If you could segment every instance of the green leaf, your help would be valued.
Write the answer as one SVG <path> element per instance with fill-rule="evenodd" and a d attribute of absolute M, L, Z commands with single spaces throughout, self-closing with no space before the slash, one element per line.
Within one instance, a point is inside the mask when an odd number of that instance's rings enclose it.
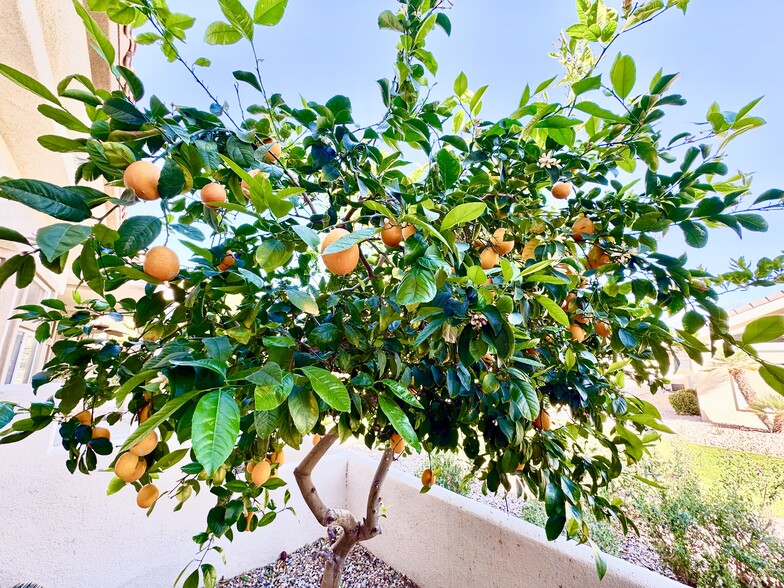
<path fill-rule="evenodd" d="M 192 443 L 196 458 L 206 471 L 209 476 L 225 462 L 233 450 L 240 428 L 240 410 L 234 397 L 228 392 L 224 390 L 218 390 L 209 393 L 202 397 L 196 407 L 192 422 Z"/>
<path fill-rule="evenodd" d="M 603 108 L 593 102 L 583 101 L 576 104 L 574 108 L 593 116 L 614 122 L 625 122 L 626 119 L 609 110 Z"/>
<path fill-rule="evenodd" d="M 308 245 L 311 249 L 318 250 L 321 242 L 317 232 L 307 226 L 301 225 L 295 225 L 293 228 L 294 232 L 299 236 L 302 241 Z"/>
<path fill-rule="evenodd" d="M 598 545 L 593 540 L 589 540 L 593 552 L 596 570 L 599 580 L 601 580 L 605 577 L 607 570 L 607 564 Z"/>
<path fill-rule="evenodd" d="M 421 451 L 421 445 L 417 436 L 408 418 L 395 400 L 384 395 L 378 397 L 379 406 L 388 419 L 393 428 L 400 434 L 403 439 L 417 451 Z"/>
<path fill-rule="evenodd" d="M 197 359 L 195 360 L 176 360 L 170 361 L 170 365 L 181 366 L 185 366 L 209 370 L 226 378 L 226 367 L 223 363 L 210 359 Z"/>
<path fill-rule="evenodd" d="M 610 75 L 613 88 L 618 96 L 624 99 L 631 93 L 636 81 L 636 66 L 633 57 L 619 53 L 611 69 Z"/>
<path fill-rule="evenodd" d="M 40 104 L 37 109 L 41 114 L 68 129 L 80 133 L 89 133 L 90 129 L 79 119 L 65 110 L 46 104 Z"/>
<path fill-rule="evenodd" d="M 147 121 L 146 116 L 135 107 L 132 103 L 125 99 L 116 97 L 108 99 L 103 103 L 103 112 L 112 119 L 121 123 L 136 126 L 144 125 Z"/>
<path fill-rule="evenodd" d="M 79 222 L 91 217 L 91 213 L 89 207 L 81 197 L 75 193 L 50 183 L 34 180 L 22 179 L 18 180 L 11 180 L 0 184 L 0 196 L 16 201 L 59 220 Z"/>
<path fill-rule="evenodd" d="M 277 428 L 279 424 L 279 419 L 280 411 L 276 409 L 271 410 L 256 410 L 254 413 L 254 422 L 256 429 L 257 436 L 262 439 L 268 438 Z"/>
<path fill-rule="evenodd" d="M 325 403 L 334 409 L 341 412 L 348 412 L 351 407 L 350 398 L 347 390 L 343 383 L 335 376 L 330 372 L 321 368 L 310 366 L 300 367 L 300 369 L 310 381 L 314 391 Z"/>
<path fill-rule="evenodd" d="M 145 370 L 132 377 L 124 383 L 115 391 L 113 395 L 118 407 L 121 406 L 126 396 L 138 386 L 152 378 L 158 373 L 157 370 Z"/>
<path fill-rule="evenodd" d="M 25 260 L 27 256 L 21 255 L 15 255 L 7 259 L 4 263 L 0 265 L 0 288 L 4 285 L 7 280 L 17 272 Z"/>
<path fill-rule="evenodd" d="M 745 344 L 753 344 L 770 342 L 784 336 L 784 316 L 766 316 L 753 321 L 746 326 L 742 336 L 742 342 Z"/>
<path fill-rule="evenodd" d="M 391 10 L 386 10 L 379 14 L 378 21 L 378 25 L 381 30 L 385 28 L 401 32 L 405 31 L 402 24 L 397 17 Z"/>
<path fill-rule="evenodd" d="M 569 320 L 567 315 L 554 300 L 542 295 L 535 296 L 539 303 L 554 320 L 563 326 L 568 328 L 570 325 Z"/>
<path fill-rule="evenodd" d="M 158 190 L 159 196 L 163 199 L 171 198 L 181 193 L 185 186 L 186 180 L 183 172 L 179 165 L 172 160 L 167 159 L 161 171 L 158 183 Z"/>
<path fill-rule="evenodd" d="M 232 25 L 244 35 L 247 39 L 252 40 L 254 31 L 253 22 L 250 15 L 239 0 L 218 0 L 219 5 L 223 14 Z"/>
<path fill-rule="evenodd" d="M 288 398 L 288 409 L 295 426 L 300 433 L 304 435 L 310 432 L 318 421 L 319 413 L 318 401 L 312 391 L 306 388 L 296 387 L 292 393 Z"/>
<path fill-rule="evenodd" d="M 457 96 L 461 96 L 465 93 L 468 88 L 468 82 L 467 77 L 464 72 L 461 72 L 455 80 L 453 87 L 454 91 Z"/>
<path fill-rule="evenodd" d="M 29 240 L 20 233 L 12 229 L 5 227 L 0 227 L 0 240 L 21 243 L 21 244 L 30 245 Z"/>
<path fill-rule="evenodd" d="M 150 471 L 163 471 L 172 467 L 181 461 L 189 452 L 189 448 L 182 448 L 180 449 L 174 450 L 166 454 L 157 461 L 150 467 Z"/>
<path fill-rule="evenodd" d="M 784 368 L 773 364 L 766 363 L 759 370 L 759 374 L 768 385 L 780 394 L 784 395 Z"/>
<path fill-rule="evenodd" d="M 741 213 L 732 215 L 732 218 L 736 219 L 743 227 L 752 232 L 766 232 L 768 229 L 768 223 L 761 215 L 749 213 Z"/>
<path fill-rule="evenodd" d="M 120 74 L 125 80 L 133 96 L 134 100 L 138 102 L 144 95 L 144 85 L 140 78 L 130 69 L 121 65 L 116 65 L 117 69 Z"/>
<path fill-rule="evenodd" d="M 82 20 L 87 31 L 95 43 L 93 48 L 104 60 L 112 69 L 114 67 L 116 55 L 113 43 L 105 36 L 101 28 L 88 12 L 81 4 L 80 0 L 73 0 L 73 4 L 76 11 Z"/>
<path fill-rule="evenodd" d="M 476 202 L 459 204 L 449 211 L 444 218 L 441 224 L 440 230 L 444 231 L 456 225 L 463 224 L 474 220 L 482 216 L 485 212 L 487 208 L 486 203 Z"/>
<path fill-rule="evenodd" d="M 42 84 L 33 78 L 5 64 L 0 64 L 0 74 L 21 87 L 44 99 L 61 106 L 61 104 L 58 98 L 47 88 Z"/>
<path fill-rule="evenodd" d="M 512 385 L 510 389 L 511 394 L 510 397 L 519 409 L 522 415 L 526 420 L 531 421 L 535 420 L 539 414 L 541 408 L 538 396 L 533 386 L 527 380 L 519 379 L 512 380 Z"/>
<path fill-rule="evenodd" d="M 323 252 L 323 254 L 328 254 L 337 253 L 346 250 L 376 235 L 377 229 L 373 228 L 366 228 L 364 229 L 360 229 L 341 237 L 329 245 Z"/>
<path fill-rule="evenodd" d="M 439 176 L 446 190 L 452 188 L 459 178 L 461 173 L 461 167 L 459 159 L 447 149 L 442 149 L 436 154 L 436 159 L 438 166 Z"/>
<path fill-rule="evenodd" d="M 253 19 L 256 24 L 264 26 L 273 26 L 278 24 L 284 15 L 288 0 L 258 0 L 255 7 Z"/>
<path fill-rule="evenodd" d="M 784 190 L 778 189 L 770 189 L 761 194 L 753 203 L 756 204 L 763 202 L 775 200 L 780 200 L 784 199 Z"/>
<path fill-rule="evenodd" d="M 265 271 L 269 272 L 273 271 L 284 264 L 290 259 L 292 252 L 284 243 L 275 239 L 267 239 L 258 247 L 255 253 L 255 260 Z"/>
<path fill-rule="evenodd" d="M 120 448 L 120 452 L 124 452 L 139 441 L 145 437 L 162 423 L 167 420 L 170 416 L 194 397 L 203 391 L 198 390 L 193 390 L 182 395 L 170 400 L 161 408 L 154 413 L 129 436 Z"/>
<path fill-rule="evenodd" d="M 480 109 L 480 103 L 481 99 L 489 86 L 486 85 L 479 88 L 474 94 L 471 100 L 469 108 L 472 114 L 475 116 L 477 115 Z"/>
<path fill-rule="evenodd" d="M 229 361 L 233 350 L 232 345 L 227 336 L 217 336 L 215 337 L 209 337 L 202 340 L 208 355 L 212 359 L 220 363 L 225 363 Z"/>
<path fill-rule="evenodd" d="M 256 386 L 254 393 L 255 410 L 274 410 L 286 400 L 293 389 L 293 378 L 288 373 L 284 376 L 279 384 L 275 384 L 275 377 L 278 373 L 282 373 L 276 363 L 270 363 L 250 377 L 258 381 L 263 381 L 264 384 Z"/>
<path fill-rule="evenodd" d="M 443 29 L 447 36 L 451 36 L 452 27 L 451 22 L 448 16 L 443 12 L 438 12 L 436 19 L 436 23 Z"/>
<path fill-rule="evenodd" d="M 630 332 L 622 328 L 618 330 L 618 335 L 621 342 L 627 349 L 631 349 L 635 348 L 638 344 L 636 337 Z"/>
<path fill-rule="evenodd" d="M 397 291 L 397 302 L 402 305 L 430 302 L 436 295 L 437 291 L 434 274 L 429 270 L 419 267 L 415 267 L 407 272 Z"/>
<path fill-rule="evenodd" d="M 586 92 L 601 88 L 601 75 L 598 76 L 587 77 L 575 82 L 572 86 L 572 90 L 576 97 Z"/>
<path fill-rule="evenodd" d="M 15 414 L 14 410 L 14 406 L 10 403 L 6 402 L 0 402 L 0 430 L 13 420 Z"/>
<path fill-rule="evenodd" d="M 706 321 L 705 317 L 696 311 L 690 310 L 684 314 L 682 322 L 685 330 L 690 333 L 694 334 L 705 325 Z"/>
<path fill-rule="evenodd" d="M 16 274 L 15 286 L 19 289 L 24 289 L 32 283 L 35 276 L 36 269 L 35 258 L 30 255 L 23 256 Z"/>
<path fill-rule="evenodd" d="M 261 93 L 262 89 L 257 77 L 254 73 L 247 71 L 237 70 L 232 73 L 233 77 L 239 81 L 242 81 L 249 85 Z M 238 159 L 235 157 L 229 152 L 233 159 Z"/>
<path fill-rule="evenodd" d="M 423 405 L 420 402 L 407 388 L 398 382 L 389 379 L 381 380 L 388 390 L 389 390 L 399 398 L 410 405 L 420 409 L 424 409 Z"/>
<path fill-rule="evenodd" d="M 291 303 L 304 312 L 305 312 L 314 316 L 319 316 L 319 309 L 315 300 L 308 294 L 295 289 L 287 289 L 286 293 Z"/>
<path fill-rule="evenodd" d="M 686 220 L 680 223 L 680 227 L 684 234 L 685 239 L 688 245 L 695 248 L 701 248 L 706 246 L 708 241 L 708 233 L 707 229 L 703 224 Z"/>
<path fill-rule="evenodd" d="M 231 25 L 221 21 L 217 21 L 210 24 L 206 30 L 204 40 L 207 44 L 214 45 L 228 45 L 236 43 L 244 37 L 242 33 Z"/>
<path fill-rule="evenodd" d="M 60 223 L 41 228 L 37 231 L 36 240 L 38 245 L 42 253 L 49 261 L 53 261 L 74 247 L 82 243 L 91 235 L 92 231 L 89 226 Z"/>
<path fill-rule="evenodd" d="M 151 245 L 160 234 L 162 229 L 162 223 L 158 218 L 149 216 L 135 216 L 126 219 L 118 229 L 119 237 L 114 244 L 115 252 L 119 255 L 132 257 L 141 250 L 146 248 Z"/>
<path fill-rule="evenodd" d="M 85 140 L 70 139 L 56 135 L 44 135 L 37 138 L 39 144 L 48 150 L 59 153 L 78 152 L 84 152 L 86 149 Z"/>

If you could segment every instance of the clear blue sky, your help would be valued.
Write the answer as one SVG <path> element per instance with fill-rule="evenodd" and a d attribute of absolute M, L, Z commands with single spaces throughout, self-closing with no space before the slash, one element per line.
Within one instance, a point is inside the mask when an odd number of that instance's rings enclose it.
<path fill-rule="evenodd" d="M 769 124 L 737 139 L 729 148 L 730 157 L 726 161 L 732 171 L 755 172 L 753 188 L 758 193 L 772 187 L 784 188 L 780 148 L 775 139 L 784 136 L 784 121 L 780 23 L 784 20 L 784 1 L 693 0 L 686 16 L 676 10 L 627 35 L 611 51 L 611 60 L 618 50 L 633 55 L 637 63 L 639 89 L 644 88 L 657 69 L 683 73 L 674 90 L 690 101 L 685 107 L 671 109 L 667 128 L 679 130 L 690 123 L 704 121 L 707 108 L 716 100 L 723 110 L 737 110 L 758 95 L 766 97 L 754 112 Z M 322 102 L 337 93 L 351 97 L 356 122 L 376 122 L 383 110 L 375 80 L 390 76 L 397 34 L 376 28 L 378 12 L 399 6 L 394 0 L 291 0 L 282 22 L 275 28 L 255 28 L 265 84 L 269 92 L 280 92 L 291 105 L 301 97 Z M 512 113 L 527 82 L 533 85 L 560 73 L 560 65 L 548 56 L 560 31 L 576 21 L 573 0 L 456 0 L 448 13 L 454 25 L 451 38 L 438 29 L 430 35 L 428 46 L 440 63 L 434 97 L 448 96 L 453 81 L 462 69 L 473 89 L 488 83 L 482 118 L 498 118 Z M 213 65 L 200 73 L 217 97 L 232 104 L 231 114 L 238 114 L 231 72 L 237 69 L 252 69 L 253 61 L 246 43 L 225 47 L 209 47 L 202 42 L 204 29 L 211 21 L 222 18 L 216 1 L 169 0 L 172 10 L 186 12 L 198 18 L 182 54 L 190 61 L 208 55 Z M 746 234 L 742 241 L 729 229 L 714 230 L 706 249 L 687 249 L 677 229 L 663 241 L 662 250 L 675 255 L 687 250 L 692 264 L 702 264 L 715 274 L 729 268 L 729 258 L 774 256 L 784 251 L 784 211 L 767 215 L 772 229 L 766 234 Z M 167 64 L 158 48 L 140 47 L 133 64 L 150 90 L 166 102 L 209 105 L 209 100 L 180 64 Z M 729 307 L 766 295 L 763 289 L 726 296 L 722 303 Z M 242 95 L 245 106 L 254 100 L 251 94 Z M 243 1 L 252 11 L 252 0 Z"/>

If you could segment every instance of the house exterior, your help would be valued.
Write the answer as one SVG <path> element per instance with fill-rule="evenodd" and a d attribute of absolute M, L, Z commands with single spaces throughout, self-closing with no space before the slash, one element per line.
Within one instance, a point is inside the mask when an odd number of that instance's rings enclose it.
<path fill-rule="evenodd" d="M 672 377 L 673 387 L 688 387 L 697 389 L 702 419 L 717 424 L 746 427 L 765 430 L 759 418 L 748 407 L 735 382 L 726 371 L 720 369 L 710 370 L 710 356 L 706 353 L 702 367 L 693 362 L 684 354 L 679 354 L 680 368 Z M 741 337 L 745 328 L 750 322 L 763 317 L 784 315 L 784 290 L 728 311 L 730 333 L 737 338 Z M 784 337 L 775 341 L 754 345 L 762 358 L 773 363 L 784 363 Z M 758 396 L 774 392 L 755 371 L 749 371 L 744 373 Z"/>
<path fill-rule="evenodd" d="M 53 91 L 63 78 L 76 72 L 89 77 L 97 87 L 114 90 L 119 88 L 107 65 L 89 46 L 87 33 L 71 2 L 66 0 L 0 0 L 0 19 L 4 30 L 15 33 L 0 35 L 0 62 L 23 72 L 42 82 Z M 54 153 L 43 148 L 37 141 L 38 136 L 49 134 L 63 135 L 70 132 L 37 112 L 38 105 L 45 101 L 0 76 L 0 176 L 33 178 L 61 185 L 73 185 L 80 153 Z M 28 389 L 31 378 L 47 360 L 50 345 L 34 341 L 34 326 L 10 318 L 21 304 L 35 304 L 46 298 L 62 298 L 67 304 L 70 299 L 68 290 L 77 284 L 69 268 L 59 276 L 39 266 L 33 284 L 23 290 L 16 289 L 12 278 L 0 290 L 0 399 L 13 400 L 9 395 Z M 20 232 L 33 242 L 37 229 L 57 221 L 15 202 L 2 199 L 3 217 L 1 222 Z M 113 24 L 102 14 L 94 14 L 95 19 L 115 46 L 119 64 L 129 65 L 134 47 L 129 29 Z M 0 263 L 29 247 L 6 241 L 0 241 Z M 81 102 L 64 99 L 64 103 L 77 117 L 85 114 Z M 121 212 L 116 212 L 104 221 L 115 229 L 122 221 Z M 94 183 L 92 187 L 102 189 L 102 184 Z"/>

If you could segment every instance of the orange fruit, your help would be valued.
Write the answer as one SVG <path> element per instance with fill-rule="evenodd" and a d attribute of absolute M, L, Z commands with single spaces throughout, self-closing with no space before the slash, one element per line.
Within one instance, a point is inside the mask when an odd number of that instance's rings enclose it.
<path fill-rule="evenodd" d="M 147 484 L 140 489 L 136 499 L 138 507 L 146 509 L 151 507 L 156 502 L 159 497 L 159 489 L 153 484 Z"/>
<path fill-rule="evenodd" d="M 275 163 L 281 158 L 282 154 L 282 148 L 279 142 L 275 141 L 271 138 L 267 138 L 262 142 L 266 145 L 272 144 L 271 145 L 265 157 L 266 161 L 270 163 Z"/>
<path fill-rule="evenodd" d="M 92 412 L 88 410 L 84 410 L 75 415 L 75 418 L 83 425 L 88 425 L 92 424 Z"/>
<path fill-rule="evenodd" d="M 406 446 L 405 440 L 397 433 L 393 433 L 391 436 L 389 441 L 395 455 L 397 455 L 403 452 Z"/>
<path fill-rule="evenodd" d="M 540 245 L 541 241 L 538 239 L 530 239 L 524 247 L 521 255 L 523 262 L 530 260 L 535 260 L 535 252 L 536 248 Z"/>
<path fill-rule="evenodd" d="M 515 471 L 518 472 L 523 470 L 525 466 L 525 463 L 519 463 Z"/>
<path fill-rule="evenodd" d="M 221 272 L 225 272 L 236 264 L 236 258 L 231 254 L 226 254 L 222 259 L 220 263 L 217 265 L 217 269 Z"/>
<path fill-rule="evenodd" d="M 177 277 L 181 268 L 177 254 L 171 249 L 165 246 L 157 246 L 150 249 L 146 254 L 143 266 L 144 272 L 150 276 L 162 281 L 170 281 Z"/>
<path fill-rule="evenodd" d="M 551 420 L 549 415 L 543 408 L 539 414 L 534 421 L 534 427 L 540 430 L 551 430 Z"/>
<path fill-rule="evenodd" d="M 580 343 L 582 343 L 586 337 L 586 333 L 584 329 L 578 325 L 574 324 L 570 324 L 569 330 L 573 339 Z"/>
<path fill-rule="evenodd" d="M 258 463 L 254 461 L 250 461 L 246 463 L 246 468 L 245 466 L 246 473 L 251 474 L 253 470 L 257 464 Z"/>
<path fill-rule="evenodd" d="M 148 420 L 150 415 L 151 409 L 151 403 L 148 403 L 142 407 L 139 412 L 139 423 L 141 424 Z"/>
<path fill-rule="evenodd" d="M 147 201 L 155 200 L 159 199 L 158 184 L 161 172 L 159 168 L 149 161 L 140 160 L 132 163 L 125 170 L 123 176 L 123 182 L 126 188 L 131 189 L 139 199 Z"/>
<path fill-rule="evenodd" d="M 561 182 L 559 181 L 554 184 L 551 189 L 551 192 L 554 198 L 559 199 L 564 199 L 568 198 L 571 193 L 573 189 L 573 185 L 569 182 Z"/>
<path fill-rule="evenodd" d="M 328 246 L 342 237 L 350 233 L 342 228 L 335 228 L 324 239 L 321 246 L 322 259 L 328 270 L 337 275 L 345 275 L 351 273 L 357 265 L 359 260 L 359 248 L 356 244 L 343 251 L 324 255 L 323 252 Z"/>
<path fill-rule="evenodd" d="M 609 326 L 607 322 L 603 321 L 598 321 L 594 323 L 594 329 L 596 334 L 601 337 L 606 339 L 611 337 L 612 333 L 611 327 Z"/>
<path fill-rule="evenodd" d="M 384 244 L 389 247 L 398 247 L 403 239 L 403 231 L 398 224 L 394 224 L 388 218 L 385 222 L 384 228 L 381 232 L 381 238 Z"/>
<path fill-rule="evenodd" d="M 593 221 L 590 218 L 582 217 L 575 221 L 572 228 L 573 237 L 575 241 L 580 242 L 584 239 L 583 235 L 586 234 L 590 235 L 594 234 L 595 228 Z"/>
<path fill-rule="evenodd" d="M 272 453 L 269 459 L 273 464 L 283 465 L 285 462 L 285 455 L 283 450 L 279 450 L 281 451 L 276 451 Z"/>
<path fill-rule="evenodd" d="M 575 312 L 578 308 L 576 300 L 576 293 L 569 293 L 566 297 L 561 307 L 564 311 L 569 312 Z"/>
<path fill-rule="evenodd" d="M 217 203 L 223 203 L 227 201 L 227 192 L 223 185 L 214 182 L 206 185 L 201 189 L 201 200 L 208 208 L 217 208 Z"/>
<path fill-rule="evenodd" d="M 312 438 L 312 442 L 313 446 L 317 445 L 320 441 L 321 440 L 321 436 L 319 434 L 315 434 Z"/>
<path fill-rule="evenodd" d="M 480 256 L 480 265 L 483 270 L 488 270 L 494 267 L 498 264 L 499 260 L 499 255 L 497 251 L 491 247 L 486 247 L 482 252 Z"/>
<path fill-rule="evenodd" d="M 493 249 L 498 253 L 502 255 L 510 253 L 513 249 L 515 244 L 514 240 L 504 240 L 506 229 L 504 228 L 498 228 L 493 234 L 491 241 Z"/>
<path fill-rule="evenodd" d="M 263 484 L 269 480 L 271 472 L 271 464 L 269 460 L 265 460 L 258 463 L 253 467 L 252 474 L 252 481 L 255 485 L 259 486 Z"/>
<path fill-rule="evenodd" d="M 427 487 L 431 487 L 435 482 L 435 475 L 430 468 L 424 470 L 421 476 L 421 481 L 423 486 Z"/>
<path fill-rule="evenodd" d="M 587 255 L 586 261 L 589 268 L 593 270 L 597 270 L 607 264 L 611 263 L 611 259 L 600 246 L 594 245 Z"/>
<path fill-rule="evenodd" d="M 246 196 L 249 195 L 250 187 L 248 183 L 243 179 L 241 182 L 241 190 Z M 247 172 L 251 177 L 256 175 L 262 171 L 258 169 L 254 169 Z"/>
<path fill-rule="evenodd" d="M 130 448 L 129 451 L 135 455 L 142 457 L 148 455 L 154 451 L 158 443 L 158 436 L 156 432 L 152 431 L 141 440 Z"/>
<path fill-rule="evenodd" d="M 408 224 L 402 227 L 402 234 L 403 240 L 406 240 L 411 236 L 417 232 L 417 230 L 415 226 L 410 224 Z"/>
<path fill-rule="evenodd" d="M 114 474 L 125 482 L 133 482 L 139 479 L 146 472 L 146 461 L 142 460 L 136 455 L 130 452 L 126 452 L 119 457 L 114 466 Z"/>
<path fill-rule="evenodd" d="M 104 427 L 95 427 L 92 431 L 92 439 L 97 439 L 101 438 L 105 439 L 110 440 L 111 434 L 109 429 Z"/>

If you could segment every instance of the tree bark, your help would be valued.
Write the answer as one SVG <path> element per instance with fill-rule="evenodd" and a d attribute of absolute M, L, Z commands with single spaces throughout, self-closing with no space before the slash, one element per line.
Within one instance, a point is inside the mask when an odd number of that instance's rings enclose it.
<path fill-rule="evenodd" d="M 393 449 L 389 446 L 384 451 L 369 491 L 365 518 L 360 522 L 349 510 L 330 508 L 323 502 L 312 480 L 312 471 L 338 438 L 336 426 L 319 441 L 294 470 L 294 475 L 306 504 L 320 524 L 328 529 L 328 536 L 330 540 L 330 550 L 326 555 L 326 562 L 321 584 L 321 588 L 335 588 L 339 586 L 346 558 L 356 543 L 370 539 L 381 533 L 380 516 L 382 503 L 381 489 L 394 457 Z"/>

